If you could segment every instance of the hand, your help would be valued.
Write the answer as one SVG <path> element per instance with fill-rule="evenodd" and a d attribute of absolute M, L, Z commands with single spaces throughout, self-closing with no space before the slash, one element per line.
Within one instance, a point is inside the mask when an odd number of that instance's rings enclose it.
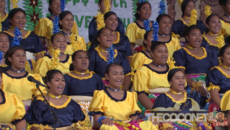
<path fill-rule="evenodd" d="M 36 62 L 37 61 L 39 61 L 37 60 L 43 57 L 42 54 L 39 54 L 35 55 Z"/>
<path fill-rule="evenodd" d="M 197 88 L 197 93 L 200 93 L 202 97 L 203 96 L 207 96 L 208 94 L 206 90 L 205 90 L 203 86 L 201 86 Z"/>
<path fill-rule="evenodd" d="M 100 121 L 102 122 L 100 123 L 111 126 L 115 124 L 113 122 L 110 118 L 106 118 Z"/>

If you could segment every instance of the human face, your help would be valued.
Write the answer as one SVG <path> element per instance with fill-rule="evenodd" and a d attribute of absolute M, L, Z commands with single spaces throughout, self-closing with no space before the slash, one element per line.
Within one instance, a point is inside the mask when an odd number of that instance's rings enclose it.
<path fill-rule="evenodd" d="M 170 18 L 166 16 L 164 18 L 163 16 L 159 23 L 159 30 L 160 34 L 165 35 L 169 34 L 171 30 L 172 22 Z"/>
<path fill-rule="evenodd" d="M 148 33 L 147 39 L 144 39 L 144 43 L 146 44 L 146 47 L 149 51 L 151 48 L 151 46 L 153 38 L 153 31 L 152 31 Z"/>
<path fill-rule="evenodd" d="M 65 36 L 62 34 L 56 34 L 53 40 L 53 43 L 52 44 L 54 48 L 55 49 L 59 48 L 62 55 L 64 52 L 65 52 L 67 44 Z"/>
<path fill-rule="evenodd" d="M 49 4 L 49 8 L 52 10 L 52 14 L 55 15 L 59 15 L 61 12 L 61 6 L 60 8 L 61 5 L 60 0 L 53 0 L 51 4 L 50 6 Z"/>
<path fill-rule="evenodd" d="M 105 21 L 105 27 L 113 31 L 115 31 L 117 27 L 118 23 L 118 19 L 116 15 L 110 15 Z"/>
<path fill-rule="evenodd" d="M 229 47 L 225 49 L 223 56 L 219 57 L 222 59 L 224 65 L 229 66 L 230 66 L 230 47 Z"/>
<path fill-rule="evenodd" d="M 8 36 L 4 34 L 0 34 L 0 51 L 2 51 L 5 55 L 6 52 L 9 48 L 9 41 Z"/>
<path fill-rule="evenodd" d="M 186 82 L 184 73 L 181 71 L 179 71 L 175 73 L 171 80 L 170 82 L 169 80 L 170 86 L 171 84 L 172 90 L 173 90 L 177 92 L 181 92 L 184 91 L 185 83 Z"/>
<path fill-rule="evenodd" d="M 102 2 L 100 3 L 98 3 L 98 7 L 99 7 L 102 14 L 106 13 L 105 12 L 105 1 L 107 0 L 102 0 Z M 113 6 L 112 5 L 112 0 L 110 0 L 110 6 Z M 110 8 L 111 11 L 111 7 Z"/>
<path fill-rule="evenodd" d="M 89 65 L 89 59 L 87 53 L 83 51 L 81 51 L 77 53 L 74 59 L 73 63 L 75 70 L 80 72 L 84 72 L 88 69 Z"/>
<path fill-rule="evenodd" d="M 186 38 L 188 42 L 188 43 L 191 47 L 198 48 L 200 47 L 202 40 L 202 35 L 199 29 L 194 29 L 188 34 L 190 35 L 186 36 Z"/>
<path fill-rule="evenodd" d="M 104 49 L 110 48 L 113 43 L 113 36 L 112 31 L 106 28 L 104 29 L 103 29 L 100 35 L 97 39 L 100 43 L 100 47 Z"/>
<path fill-rule="evenodd" d="M 5 0 L 0 0 L 0 12 L 5 12 Z"/>
<path fill-rule="evenodd" d="M 155 64 L 159 65 L 163 65 L 166 64 L 168 57 L 168 51 L 166 45 L 160 44 L 162 45 L 158 45 L 156 49 L 152 52 L 151 53 L 152 59 L 154 59 Z"/>
<path fill-rule="evenodd" d="M 25 67 L 26 59 L 26 52 L 24 50 L 20 49 L 16 50 L 13 54 L 11 58 L 10 56 L 8 59 L 11 63 L 11 67 L 15 70 L 21 70 Z"/>
<path fill-rule="evenodd" d="M 230 0 L 228 0 L 224 6 L 222 6 L 225 12 L 225 13 L 229 15 L 230 13 Z"/>
<path fill-rule="evenodd" d="M 212 16 L 210 20 L 208 25 L 207 26 L 208 30 L 209 28 L 209 32 L 216 34 L 220 32 L 221 27 L 221 23 L 219 17 L 217 16 Z"/>
<path fill-rule="evenodd" d="M 61 20 L 59 20 L 59 22 L 62 26 L 63 30 L 71 30 L 73 26 L 74 22 L 74 19 L 72 14 L 68 14 Z"/>
<path fill-rule="evenodd" d="M 151 5 L 148 3 L 147 3 L 143 5 L 142 6 L 138 12 L 140 15 L 140 19 L 142 20 L 146 20 L 150 18 L 151 16 Z"/>
<path fill-rule="evenodd" d="M 190 17 L 191 15 L 191 10 L 195 9 L 195 3 L 192 1 L 190 1 L 187 5 L 185 9 L 184 14 L 185 16 Z"/>
<path fill-rule="evenodd" d="M 48 87 L 49 85 L 50 92 L 51 94 L 57 96 L 62 95 L 63 91 L 65 87 L 65 81 L 64 76 L 60 73 L 55 73 L 53 76 L 53 77 L 50 82 L 47 83 Z"/>
<path fill-rule="evenodd" d="M 23 30 L 25 26 L 26 22 L 26 17 L 24 13 L 20 11 L 20 12 L 15 13 L 12 19 L 10 19 L 10 21 L 12 25 L 12 27 L 15 27 L 13 28 L 18 27 L 19 30 Z"/>
<path fill-rule="evenodd" d="M 122 67 L 117 65 L 113 65 L 115 66 L 111 66 L 109 70 L 109 74 L 105 74 L 106 79 L 109 80 L 109 86 L 115 89 L 117 89 L 121 87 L 123 83 L 124 79 L 124 71 Z"/>

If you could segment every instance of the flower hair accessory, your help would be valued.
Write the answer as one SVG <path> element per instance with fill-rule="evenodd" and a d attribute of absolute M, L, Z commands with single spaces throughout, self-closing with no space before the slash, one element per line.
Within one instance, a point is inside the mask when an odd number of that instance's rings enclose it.
<path fill-rule="evenodd" d="M 96 17 L 97 19 L 96 20 L 97 26 L 97 30 L 99 30 L 105 27 L 104 19 L 104 15 L 101 13 L 99 11 Z"/>
<path fill-rule="evenodd" d="M 159 16 L 160 14 L 164 14 L 165 10 L 165 4 L 163 0 L 161 0 L 160 4 L 159 5 L 160 11 L 158 12 Z"/>
<path fill-rule="evenodd" d="M 54 50 L 52 54 L 52 62 L 51 63 L 50 70 L 58 68 L 57 67 L 59 62 L 59 58 L 60 50 L 58 47 L 58 49 Z"/>
<path fill-rule="evenodd" d="M 2 32 L 2 23 L 0 23 L 0 32 Z M 0 22 L 2 22 L 2 18 L 1 17 L 2 13 L 0 13 Z"/>
<path fill-rule="evenodd" d="M 212 14 L 211 7 L 207 5 L 205 7 L 205 12 L 206 18 Z"/>
<path fill-rule="evenodd" d="M 153 31 L 154 29 L 153 36 L 153 41 L 158 41 L 159 38 L 158 37 L 159 25 L 157 21 L 155 21 L 153 25 Z"/>
<path fill-rule="evenodd" d="M 114 62 L 114 56 L 115 54 L 114 49 L 112 44 L 111 47 L 106 50 L 110 53 L 108 53 L 107 64 L 108 65 Z"/>
<path fill-rule="evenodd" d="M 150 27 L 149 25 L 150 21 L 148 20 L 144 20 L 143 22 L 146 32 L 152 29 Z"/>
<path fill-rule="evenodd" d="M 64 11 L 65 7 L 65 0 L 61 0 L 61 11 Z"/>
<path fill-rule="evenodd" d="M 59 17 L 57 16 L 55 16 L 53 22 L 52 20 L 53 24 L 53 34 L 58 33 L 60 31 L 59 28 L 58 24 L 59 22 Z"/>
<path fill-rule="evenodd" d="M 190 22 L 190 26 L 195 25 L 196 25 L 197 21 L 197 11 L 198 10 L 194 9 L 192 10 L 191 11 L 191 16 L 189 22 Z"/>
<path fill-rule="evenodd" d="M 139 4 L 143 2 L 146 2 L 146 0 L 139 0 L 138 4 L 139 2 Z"/>
<path fill-rule="evenodd" d="M 178 4 L 181 6 L 184 0 L 177 0 Z"/>
<path fill-rule="evenodd" d="M 104 14 L 110 11 L 111 7 L 110 0 L 105 0 L 104 2 L 105 10 Z"/>
<path fill-rule="evenodd" d="M 14 32 L 15 37 L 13 39 L 12 44 L 11 42 L 12 47 L 19 46 L 20 46 L 20 40 L 22 39 L 22 35 L 19 29 L 17 28 L 19 27 L 15 27 Z"/>

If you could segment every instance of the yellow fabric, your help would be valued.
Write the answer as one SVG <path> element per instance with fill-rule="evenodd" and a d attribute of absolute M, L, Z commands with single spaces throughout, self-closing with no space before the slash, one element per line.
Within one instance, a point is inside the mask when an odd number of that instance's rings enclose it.
<path fill-rule="evenodd" d="M 159 74 L 149 69 L 148 67 L 144 66 L 142 67 L 138 70 L 136 72 L 134 76 L 133 85 L 134 92 L 135 91 L 141 92 L 144 91 L 147 93 L 149 92 L 149 89 L 160 88 L 168 88 L 170 87 L 170 83 L 169 85 L 167 78 L 168 72 L 164 74 Z"/>
<path fill-rule="evenodd" d="M 10 123 L 15 120 L 18 120 L 23 118 L 25 114 L 25 108 L 22 102 L 19 97 L 15 94 L 14 94 L 4 91 L 5 102 L 4 104 L 0 104 L 0 122 L 3 123 Z"/>
<path fill-rule="evenodd" d="M 89 110 L 91 112 L 100 112 L 104 113 L 105 116 L 117 120 L 125 121 L 129 119 L 129 116 L 138 112 L 140 113 L 141 111 L 137 104 L 137 93 L 135 92 L 131 92 L 127 91 L 127 94 L 126 99 L 122 100 L 124 101 L 119 101 L 117 102 L 113 100 L 106 94 L 104 90 L 98 91 L 100 90 L 95 90 L 94 93 L 93 98 L 90 105 Z"/>
<path fill-rule="evenodd" d="M 230 23 L 228 23 L 220 19 L 222 25 L 221 28 L 222 34 L 226 37 L 228 37 L 230 34 Z"/>
<path fill-rule="evenodd" d="M 50 40 L 51 37 L 53 33 L 53 25 L 52 21 L 48 18 L 41 18 L 38 22 L 34 30 L 34 33 L 41 37 L 45 37 L 46 39 Z M 75 20 L 71 31 L 71 32 L 78 35 L 78 30 Z"/>
<path fill-rule="evenodd" d="M 79 50 L 83 50 L 86 51 L 86 45 L 85 41 L 83 37 L 76 35 L 78 34 L 73 34 L 73 33 L 69 36 L 70 40 L 72 39 L 70 37 L 73 37 L 71 36 L 72 34 L 74 38 L 75 36 L 75 38 L 74 42 L 71 41 L 70 43 L 72 44 L 68 45 L 67 46 L 65 51 L 65 55 L 66 54 L 72 55 L 75 51 Z"/>
<path fill-rule="evenodd" d="M 214 85 L 211 83 L 210 82 L 208 89 L 206 90 L 210 91 L 213 90 L 218 89 L 219 92 L 220 88 L 218 85 Z"/>
<path fill-rule="evenodd" d="M 166 44 L 168 51 L 168 57 L 169 55 L 168 60 L 169 62 L 169 59 L 173 59 L 173 53 L 178 50 L 182 48 L 181 47 L 180 41 L 177 36 L 173 34 L 171 38 L 171 41 L 167 43 Z"/>
<path fill-rule="evenodd" d="M 41 58 L 37 61 L 33 72 L 39 74 L 43 77 L 47 76 L 46 75 L 46 73 L 50 68 L 52 61 L 53 60 L 46 56 L 42 58 Z M 59 64 L 58 64 L 56 69 L 60 70 L 61 72 L 65 74 L 66 73 L 70 72 L 69 69 L 70 64 L 72 63 L 72 59 L 70 55 L 69 58 L 67 62 L 63 63 L 59 62 Z"/>
<path fill-rule="evenodd" d="M 28 73 L 33 73 L 33 70 L 31 70 L 31 67 L 29 62 L 27 61 L 26 60 L 25 69 Z M 35 66 L 36 62 L 34 59 L 31 59 L 32 64 L 32 68 Z"/>
<path fill-rule="evenodd" d="M 220 106 L 221 110 L 223 111 L 230 110 L 230 101 L 229 103 L 230 99 L 230 90 L 229 90 L 226 92 L 225 93 L 221 99 Z"/>
<path fill-rule="evenodd" d="M 27 77 L 30 76 L 35 77 L 33 78 L 39 81 L 44 84 L 42 79 L 40 75 L 38 74 L 32 74 L 30 73 L 26 76 L 22 78 L 14 78 L 10 77 L 4 73 L 2 75 L 2 87 L 3 91 L 6 91 L 12 93 L 17 94 L 21 100 L 27 100 L 32 99 L 33 96 L 38 97 L 40 95 L 41 95 L 39 90 L 36 87 L 35 83 L 31 82 L 27 80 Z M 40 87 L 40 88 L 44 95 L 45 94 L 47 93 L 46 89 L 44 87 Z"/>
<path fill-rule="evenodd" d="M 153 125 L 153 123 L 149 121 L 143 121 L 139 123 L 139 128 L 140 126 L 141 130 L 158 130 L 158 125 Z M 100 128 L 100 130 L 119 130 L 115 125 L 111 126 L 103 124 L 102 125 Z M 137 129 L 133 128 L 136 130 L 138 130 L 138 127 Z M 126 125 L 128 124 L 123 124 Z"/>
<path fill-rule="evenodd" d="M 136 40 L 142 39 L 143 41 L 144 37 L 145 32 L 146 33 L 145 29 L 142 29 L 138 27 L 138 26 L 135 22 L 130 24 L 129 24 L 126 31 L 126 35 L 129 39 L 130 43 L 135 43 L 138 41 Z"/>
<path fill-rule="evenodd" d="M 145 64 L 149 64 L 153 61 L 147 57 L 146 56 L 146 55 L 141 52 L 137 53 L 136 52 L 133 56 L 131 63 L 131 67 L 132 71 L 133 71 L 137 70 Z"/>

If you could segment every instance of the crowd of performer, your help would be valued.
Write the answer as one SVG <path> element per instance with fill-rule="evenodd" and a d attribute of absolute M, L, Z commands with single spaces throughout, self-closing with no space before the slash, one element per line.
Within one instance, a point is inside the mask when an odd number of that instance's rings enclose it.
<path fill-rule="evenodd" d="M 182 17 L 175 21 L 169 15 L 164 13 L 165 8 L 164 1 L 159 2 L 160 11 L 156 19 L 150 19 L 152 13 L 156 13 L 149 2 L 144 0 L 137 1 L 137 12 L 135 16 L 136 20 L 125 28 L 122 22 L 115 12 L 110 11 L 112 6 L 112 0 L 98 0 L 99 11 L 89 24 L 89 43 L 86 42 L 79 32 L 73 14 L 63 7 L 63 0 L 49 0 L 49 8 L 50 16 L 39 19 L 33 31 L 25 30 L 26 20 L 26 12 L 20 8 L 15 8 L 6 13 L 5 8 L 6 0 L 0 0 L 0 7 L 1 21 L 0 32 L 0 129 L 24 130 L 28 129 L 39 130 L 61 129 L 66 130 L 70 129 L 85 130 L 168 130 L 188 130 L 195 129 L 209 130 L 217 128 L 208 120 L 201 122 L 183 122 L 179 121 L 169 122 L 148 121 L 144 118 L 146 110 L 157 111 L 161 110 L 168 111 L 180 111 L 185 114 L 194 111 L 206 111 L 210 113 L 216 111 L 230 111 L 230 40 L 230 0 L 218 0 L 225 13 L 222 17 L 212 13 L 210 6 L 205 6 L 205 12 L 206 18 L 205 23 L 198 18 L 194 0 L 178 0 L 182 13 Z M 32 83 L 28 78 L 34 78 Z M 228 126 L 230 129 L 230 121 Z"/>

